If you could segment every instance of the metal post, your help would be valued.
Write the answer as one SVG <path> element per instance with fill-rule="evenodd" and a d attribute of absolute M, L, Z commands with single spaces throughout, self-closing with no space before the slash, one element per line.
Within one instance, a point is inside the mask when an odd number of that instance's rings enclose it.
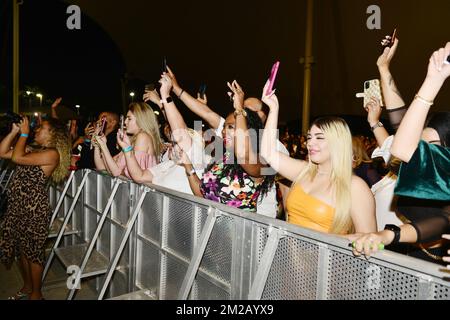
<path fill-rule="evenodd" d="M 208 217 L 202 231 L 199 242 L 199 245 L 195 247 L 193 255 L 187 271 L 181 286 L 178 296 L 178 300 L 184 300 L 188 299 L 189 294 L 191 290 L 196 275 L 205 251 L 217 218 L 220 214 L 215 210 L 211 207 L 209 208 Z"/>
<path fill-rule="evenodd" d="M 120 245 L 113 258 L 106 273 L 104 282 L 103 283 L 98 296 L 98 300 L 102 300 L 107 289 L 118 263 L 129 237 L 139 213 L 140 213 L 142 204 L 149 190 L 148 188 L 144 188 L 143 192 L 141 194 L 137 204 L 127 224 L 125 233 L 122 238 Z"/>
<path fill-rule="evenodd" d="M 13 4 L 13 93 L 12 91 L 13 97 L 13 112 L 19 113 L 19 58 L 20 60 L 19 51 L 19 42 L 20 36 L 19 30 L 20 32 L 19 26 L 20 28 L 19 20 L 20 16 L 19 11 L 19 6 L 24 2 L 21 0 L 12 0 Z"/>
<path fill-rule="evenodd" d="M 302 133 L 306 134 L 309 128 L 310 111 L 311 93 L 311 71 L 313 60 L 312 51 L 313 29 L 313 0 L 307 0 L 307 7 L 306 40 L 305 47 L 304 70 L 304 80 L 303 101 L 302 124 Z"/>
<path fill-rule="evenodd" d="M 75 171 L 71 171 L 70 177 L 69 178 L 66 182 L 65 186 L 62 193 L 61 194 L 54 211 L 52 215 L 50 224 L 49 226 L 51 227 L 55 219 L 64 200 L 66 194 L 71 183 L 74 178 Z"/>

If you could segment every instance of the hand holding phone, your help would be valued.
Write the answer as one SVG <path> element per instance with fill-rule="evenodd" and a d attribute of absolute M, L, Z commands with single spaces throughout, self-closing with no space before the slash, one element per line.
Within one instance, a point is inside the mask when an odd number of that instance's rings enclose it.
<path fill-rule="evenodd" d="M 101 129 L 99 133 L 99 135 L 104 134 L 104 131 L 106 123 L 106 116 L 103 116 L 101 120 Z"/>
<path fill-rule="evenodd" d="M 278 60 L 273 66 L 271 70 L 270 76 L 269 79 L 269 85 L 266 92 L 266 95 L 268 95 L 273 91 L 273 87 L 278 71 L 280 62 Z"/>
<path fill-rule="evenodd" d="M 379 100 L 380 102 L 380 106 L 384 106 L 384 102 L 381 89 L 380 82 L 377 78 L 373 80 L 369 80 L 364 82 L 364 93 L 362 94 L 358 94 L 355 96 L 359 98 L 363 97 L 364 99 L 363 104 L 363 108 L 365 108 L 368 103 L 371 102 L 371 98 L 373 97 Z"/>
<path fill-rule="evenodd" d="M 122 115 L 120 115 L 120 137 L 123 141 L 124 135 L 124 116 Z"/>
<path fill-rule="evenodd" d="M 390 36 L 388 37 L 382 41 L 383 50 L 387 47 L 391 48 L 394 44 L 396 39 L 397 31 L 396 27 Z"/>
<path fill-rule="evenodd" d="M 205 98 L 206 88 L 206 84 L 201 84 L 199 88 L 199 91 L 198 92 L 201 99 L 204 99 Z"/>
<path fill-rule="evenodd" d="M 167 60 L 165 56 L 163 58 L 163 69 L 162 71 L 166 73 L 168 72 L 167 65 Z"/>

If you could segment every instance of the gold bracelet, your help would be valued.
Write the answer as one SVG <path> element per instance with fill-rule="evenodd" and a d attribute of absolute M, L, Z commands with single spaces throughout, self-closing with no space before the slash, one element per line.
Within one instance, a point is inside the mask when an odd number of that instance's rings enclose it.
<path fill-rule="evenodd" d="M 430 101 L 423 98 L 417 94 L 416 94 L 414 99 L 419 101 L 431 107 L 434 103 L 434 101 Z"/>

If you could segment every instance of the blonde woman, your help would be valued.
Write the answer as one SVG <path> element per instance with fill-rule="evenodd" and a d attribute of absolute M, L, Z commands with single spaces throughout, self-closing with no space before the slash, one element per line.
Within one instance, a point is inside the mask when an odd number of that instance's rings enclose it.
<path fill-rule="evenodd" d="M 48 229 L 52 212 L 49 201 L 46 185 L 49 178 L 58 183 L 63 181 L 67 175 L 70 162 L 71 146 L 65 124 L 53 119 L 46 120 L 36 129 L 35 142 L 40 148 L 28 151 L 26 147 L 26 142 L 30 131 L 28 119 L 24 117 L 20 124 L 13 124 L 12 131 L 0 142 L 0 158 L 11 159 L 17 166 L 7 191 L 8 202 L 7 211 L 0 227 L 0 257 L 2 262 L 8 266 L 17 258 L 24 283 L 20 291 L 8 298 L 13 300 L 29 298 L 35 300 L 42 299 L 41 286 L 41 280 L 43 268 L 45 244 L 48 234 Z M 18 139 L 14 147 L 11 146 L 19 133 Z"/>
<path fill-rule="evenodd" d="M 106 170 L 113 176 L 118 176 L 123 175 L 133 180 L 133 176 L 129 173 L 139 170 L 145 171 L 158 163 L 161 150 L 162 143 L 159 132 L 159 126 L 155 114 L 149 105 L 143 102 L 137 102 L 130 104 L 125 123 L 126 129 L 123 133 L 120 129 L 117 134 L 117 140 L 120 147 L 122 147 L 122 152 L 114 157 L 112 157 L 107 147 L 106 141 L 106 137 L 97 135 L 94 138 L 95 142 L 94 144 L 95 148 L 94 157 L 97 170 Z M 133 170 L 128 170 L 130 166 Z"/>
<path fill-rule="evenodd" d="M 271 166 L 284 177 L 294 182 L 286 201 L 288 217 L 288 222 L 317 231 L 342 235 L 350 233 L 354 230 L 374 232 L 377 227 L 375 215 L 375 207 L 373 195 L 365 182 L 352 173 L 352 140 L 350 131 L 344 120 L 334 117 L 328 117 L 317 119 L 311 126 L 307 136 L 308 162 L 295 159 L 276 151 L 274 147 L 276 142 L 279 105 L 278 100 L 273 91 L 266 96 L 268 82 L 264 88 L 262 100 L 269 106 L 270 111 L 263 135 L 261 154 Z"/>

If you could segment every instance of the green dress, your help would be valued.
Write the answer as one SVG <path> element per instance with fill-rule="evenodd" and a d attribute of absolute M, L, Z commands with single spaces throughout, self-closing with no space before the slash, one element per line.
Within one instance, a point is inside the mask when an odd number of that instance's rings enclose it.
<path fill-rule="evenodd" d="M 448 148 L 420 141 L 417 149 L 408 163 L 402 163 L 398 177 L 397 185 L 394 194 L 398 195 L 421 199 L 445 201 L 450 201 L 450 148 Z"/>

